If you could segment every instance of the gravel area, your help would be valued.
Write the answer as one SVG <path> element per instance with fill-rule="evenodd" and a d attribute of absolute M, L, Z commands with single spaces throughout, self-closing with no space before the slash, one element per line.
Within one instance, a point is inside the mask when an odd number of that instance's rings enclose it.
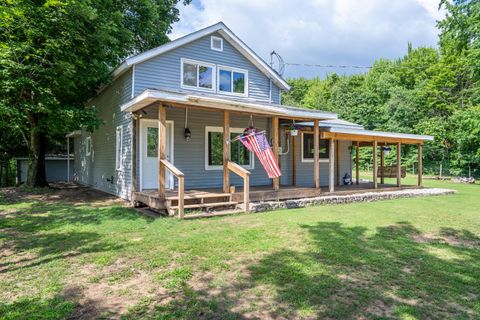
<path fill-rule="evenodd" d="M 444 195 L 455 194 L 456 190 L 437 188 L 423 188 L 421 189 L 406 189 L 395 191 L 389 191 L 369 192 L 347 195 L 328 195 L 316 197 L 282 201 L 272 201 L 256 203 L 251 203 L 251 212 L 261 212 L 278 209 L 284 209 L 301 208 L 314 205 L 341 204 L 359 202 L 367 202 L 385 200 L 403 198 Z"/>

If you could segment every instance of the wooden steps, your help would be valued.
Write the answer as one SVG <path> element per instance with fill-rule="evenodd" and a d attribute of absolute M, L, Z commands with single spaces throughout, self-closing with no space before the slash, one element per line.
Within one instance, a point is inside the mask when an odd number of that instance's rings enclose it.
<path fill-rule="evenodd" d="M 236 208 L 239 202 L 235 201 L 232 201 L 232 194 L 226 193 L 205 192 L 199 191 L 201 192 L 192 192 L 184 194 L 184 210 L 202 210 L 206 211 L 206 214 L 211 214 L 208 210 L 219 208 Z M 173 216 L 177 214 L 179 209 L 178 196 L 169 196 L 165 198 L 165 202 L 168 214 L 168 215 Z"/>
<path fill-rule="evenodd" d="M 184 205 L 184 209 L 195 209 L 220 207 L 229 206 L 234 206 L 238 205 L 238 202 L 228 201 L 230 202 L 220 202 L 204 203 L 196 204 Z M 177 208 L 178 210 L 178 206 L 170 206 L 170 209 L 176 210 Z"/>

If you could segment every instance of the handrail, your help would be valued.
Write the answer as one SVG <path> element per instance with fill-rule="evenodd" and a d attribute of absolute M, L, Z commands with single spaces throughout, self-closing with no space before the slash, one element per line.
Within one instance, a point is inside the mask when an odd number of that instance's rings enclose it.
<path fill-rule="evenodd" d="M 228 161 L 227 165 L 228 169 L 238 175 L 243 178 L 244 177 L 250 175 L 250 172 L 236 163 L 231 161 Z"/>
<path fill-rule="evenodd" d="M 171 172 L 177 177 L 184 177 L 184 173 L 182 172 L 171 163 L 168 160 L 164 159 L 160 160 L 160 161 L 166 168 L 167 169 Z"/>
<path fill-rule="evenodd" d="M 184 176 L 183 172 L 182 172 L 166 159 L 160 159 L 160 164 L 166 168 L 168 170 L 174 175 L 177 177 L 178 181 L 178 210 L 179 218 L 183 219 L 184 217 Z"/>
<path fill-rule="evenodd" d="M 236 163 L 232 162 L 233 161 L 228 161 L 227 164 L 227 169 L 238 175 L 243 178 L 244 182 L 243 190 L 244 192 L 244 200 L 245 212 L 248 213 L 250 205 L 249 204 L 249 180 L 250 172 Z"/>

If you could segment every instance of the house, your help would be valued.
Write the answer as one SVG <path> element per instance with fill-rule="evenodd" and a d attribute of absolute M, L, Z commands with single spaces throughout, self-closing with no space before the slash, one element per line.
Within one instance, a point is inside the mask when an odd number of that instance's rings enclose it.
<path fill-rule="evenodd" d="M 184 209 L 243 205 L 244 210 L 248 212 L 250 201 L 310 197 L 344 188 L 342 177 L 352 174 L 352 150 L 365 146 L 377 151 L 380 146 L 408 144 L 418 145 L 420 166 L 423 141 L 434 139 L 429 136 L 369 131 L 358 125 L 340 120 L 335 113 L 290 107 L 281 104 L 281 93 L 290 90 L 288 83 L 229 29 L 221 22 L 127 59 L 113 73 L 113 82 L 101 90 L 90 103 L 99 107 L 99 117 L 105 122 L 99 129 L 91 133 L 84 130 L 69 135 L 74 141 L 75 160 L 74 177 L 80 183 L 156 209 L 183 216 Z M 235 137 L 241 134 L 248 125 L 267 133 L 282 174 L 279 178 L 269 179 L 258 158 L 246 149 Z M 377 152 L 374 152 L 374 176 L 377 177 Z M 369 187 L 376 189 L 382 187 L 375 178 Z M 292 123 L 301 128 L 296 136 L 291 131 Z M 397 187 L 401 187 L 401 176 L 398 174 Z M 359 183 L 357 166 L 355 182 Z M 421 186 L 421 170 L 419 170 L 419 186 Z M 398 172 L 402 169 L 398 162 Z"/>

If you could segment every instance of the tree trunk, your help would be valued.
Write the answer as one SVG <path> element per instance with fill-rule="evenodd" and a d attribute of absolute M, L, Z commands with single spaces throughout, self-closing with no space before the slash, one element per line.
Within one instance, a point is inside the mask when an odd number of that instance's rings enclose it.
<path fill-rule="evenodd" d="M 30 144 L 29 148 L 30 158 L 30 162 L 28 176 L 26 184 L 31 187 L 47 187 L 48 185 L 46 180 L 45 161 L 45 157 L 46 137 L 43 131 L 40 127 L 39 121 L 41 116 L 37 115 L 33 115 L 29 117 L 31 127 L 30 136 Z"/>

